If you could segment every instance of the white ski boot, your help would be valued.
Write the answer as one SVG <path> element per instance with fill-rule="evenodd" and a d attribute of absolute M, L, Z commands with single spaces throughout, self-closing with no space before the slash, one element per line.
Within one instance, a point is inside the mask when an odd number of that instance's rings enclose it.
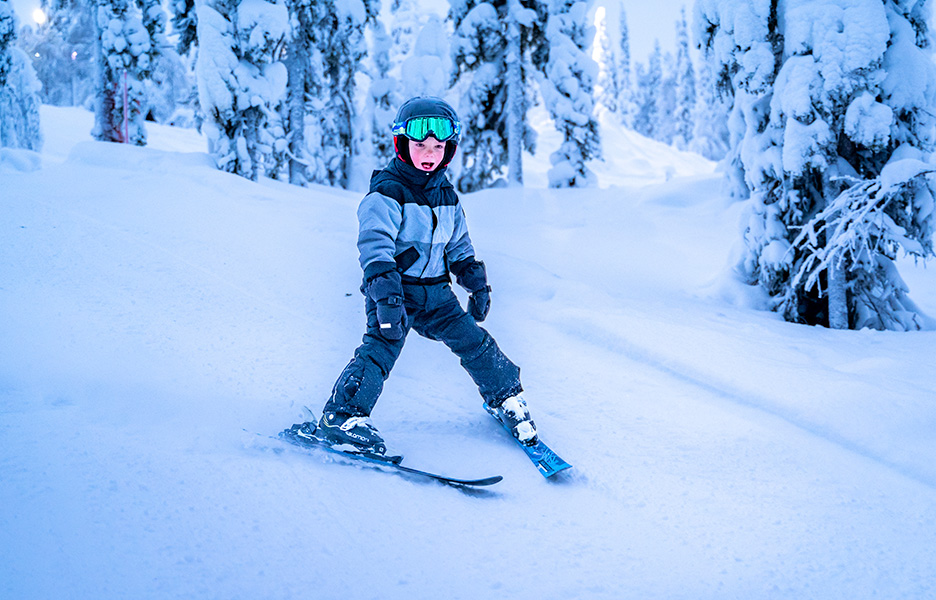
<path fill-rule="evenodd" d="M 537 442 L 537 432 L 526 402 L 521 393 L 506 399 L 498 406 L 489 408 L 490 412 L 505 425 L 522 444 L 530 446 Z"/>

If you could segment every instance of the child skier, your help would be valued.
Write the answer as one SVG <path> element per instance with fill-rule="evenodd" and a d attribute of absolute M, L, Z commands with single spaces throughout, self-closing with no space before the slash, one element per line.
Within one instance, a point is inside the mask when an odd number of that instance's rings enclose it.
<path fill-rule="evenodd" d="M 318 423 L 304 423 L 296 433 L 301 436 L 316 436 L 333 445 L 350 445 L 360 452 L 384 454 L 387 447 L 369 417 L 411 328 L 428 339 L 444 342 L 457 356 L 477 386 L 486 404 L 520 441 L 529 445 L 536 443 L 536 429 L 523 398 L 518 367 L 505 356 L 488 332 L 477 325 L 489 314 L 491 292 L 483 262 L 477 260 L 468 233 L 464 212 L 445 172 L 456 151 L 461 127 L 454 109 L 440 98 L 416 97 L 401 105 L 392 128 L 396 156 L 385 169 L 373 173 L 369 191 L 358 207 L 360 264 L 363 270 L 367 329 L 361 344 L 335 384 Z M 450 272 L 470 294 L 467 311 L 462 308 L 450 286 Z"/>

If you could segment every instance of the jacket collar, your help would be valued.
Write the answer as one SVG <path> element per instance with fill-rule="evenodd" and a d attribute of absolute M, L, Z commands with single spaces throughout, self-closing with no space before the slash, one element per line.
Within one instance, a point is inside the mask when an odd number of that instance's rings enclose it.
<path fill-rule="evenodd" d="M 447 167 L 439 169 L 431 173 L 427 173 L 416 168 L 406 163 L 397 157 L 394 157 L 390 163 L 383 171 L 387 173 L 407 184 L 416 187 L 429 189 L 443 187 L 452 187 L 446 176 Z"/>

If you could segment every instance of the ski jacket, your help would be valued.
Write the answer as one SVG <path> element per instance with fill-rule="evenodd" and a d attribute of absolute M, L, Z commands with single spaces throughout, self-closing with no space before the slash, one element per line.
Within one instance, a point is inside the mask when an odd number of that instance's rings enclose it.
<path fill-rule="evenodd" d="M 359 230 L 358 247 L 366 281 L 396 268 L 401 274 L 403 283 L 428 285 L 450 281 L 449 270 L 451 264 L 473 258 L 474 250 L 469 237 L 464 212 L 454 188 L 446 176 L 444 168 L 428 174 L 404 162 L 395 157 L 386 168 L 373 173 L 369 192 L 360 203 L 358 210 Z"/>

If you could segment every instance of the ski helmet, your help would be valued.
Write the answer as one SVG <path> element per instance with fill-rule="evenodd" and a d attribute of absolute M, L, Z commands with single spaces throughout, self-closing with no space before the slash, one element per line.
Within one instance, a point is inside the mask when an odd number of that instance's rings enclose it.
<path fill-rule="evenodd" d="M 439 169 L 447 166 L 454 156 L 460 136 L 461 126 L 455 111 L 447 102 L 437 97 L 413 97 L 402 104 L 398 111 L 392 127 L 395 151 L 398 157 L 408 164 L 413 165 L 409 152 L 408 139 L 423 141 L 430 135 L 447 144 Z"/>

